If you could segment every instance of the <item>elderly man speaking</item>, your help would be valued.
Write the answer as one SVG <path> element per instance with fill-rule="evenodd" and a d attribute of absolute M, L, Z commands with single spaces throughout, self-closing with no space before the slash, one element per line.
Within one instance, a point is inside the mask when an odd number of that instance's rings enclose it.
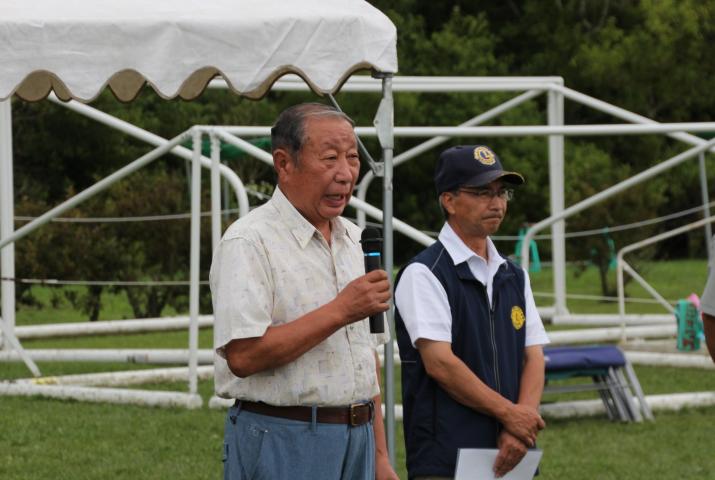
<path fill-rule="evenodd" d="M 398 479 L 387 457 L 381 409 L 376 348 L 388 340 L 386 334 L 371 335 L 366 317 L 388 310 L 390 290 L 386 271 L 378 270 L 365 274 L 359 227 L 340 217 L 349 200 L 359 173 L 359 158 L 352 120 L 332 107 L 320 104 L 300 104 L 282 112 L 272 130 L 273 160 L 279 183 L 270 201 L 233 223 L 224 234 L 213 260 L 210 278 L 214 306 L 215 386 L 218 396 L 237 400 L 226 416 L 224 446 L 224 472 L 227 479 Z"/>

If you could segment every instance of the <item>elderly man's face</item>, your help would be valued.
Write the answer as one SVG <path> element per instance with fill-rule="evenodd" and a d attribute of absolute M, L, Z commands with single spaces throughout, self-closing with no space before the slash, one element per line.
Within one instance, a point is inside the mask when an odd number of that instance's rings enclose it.
<path fill-rule="evenodd" d="M 329 220 L 341 215 L 349 200 L 358 177 L 360 164 L 356 139 L 352 126 L 346 120 L 336 117 L 314 117 L 306 120 L 305 129 L 306 140 L 304 144 L 297 164 L 293 161 L 286 164 L 284 169 L 278 171 L 281 188 L 292 203 L 308 221 L 322 231 L 329 226 Z"/>

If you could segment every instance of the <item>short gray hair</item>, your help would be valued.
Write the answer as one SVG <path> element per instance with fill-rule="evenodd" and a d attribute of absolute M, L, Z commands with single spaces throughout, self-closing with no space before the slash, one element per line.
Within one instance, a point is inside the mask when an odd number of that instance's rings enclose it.
<path fill-rule="evenodd" d="M 299 154 L 303 147 L 305 142 L 305 123 L 308 118 L 315 117 L 331 117 L 343 119 L 353 126 L 355 125 L 354 121 L 344 113 L 329 105 L 318 103 L 304 103 L 289 107 L 280 114 L 271 130 L 272 151 L 279 149 L 284 149 L 288 151 L 297 163 Z"/>

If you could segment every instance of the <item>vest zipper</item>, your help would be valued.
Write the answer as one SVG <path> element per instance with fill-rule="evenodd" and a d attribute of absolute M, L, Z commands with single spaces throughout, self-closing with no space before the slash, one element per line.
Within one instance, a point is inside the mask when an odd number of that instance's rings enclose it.
<path fill-rule="evenodd" d="M 488 307 L 489 305 L 489 310 L 490 338 L 492 343 L 493 353 L 494 369 L 496 384 L 497 392 L 501 394 L 500 376 L 498 359 L 497 350 L 497 345 L 495 335 L 494 310 L 493 303 L 489 301 L 489 298 L 485 287 L 484 292 L 487 302 Z"/>
<path fill-rule="evenodd" d="M 494 371 L 495 375 L 497 393 L 501 394 L 501 386 L 499 366 L 495 330 L 494 310 L 495 311 L 493 300 L 490 302 L 485 285 L 484 292 L 487 302 L 489 313 L 491 339 L 493 350 Z M 496 429 L 495 443 L 498 444 L 500 433 L 501 435 L 502 428 L 501 424 L 494 418 Z M 494 297 L 494 291 L 493 293 L 493 299 Z"/>

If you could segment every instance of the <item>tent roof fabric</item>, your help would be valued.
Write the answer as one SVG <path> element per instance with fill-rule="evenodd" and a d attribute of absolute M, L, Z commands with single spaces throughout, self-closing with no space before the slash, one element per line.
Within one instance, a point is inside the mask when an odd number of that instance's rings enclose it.
<path fill-rule="evenodd" d="M 335 93 L 352 73 L 366 68 L 391 74 L 397 72 L 396 29 L 386 16 L 363 0 L 303 0 L 294 2 L 281 0 L 155 0 L 148 2 L 141 0 L 4 0 L 0 9 L 0 101 L 15 95 L 27 101 L 43 100 L 52 90 L 63 100 L 92 101 L 107 85 L 121 101 L 131 101 L 147 83 L 162 97 L 192 99 L 198 96 L 214 76 L 221 75 L 233 91 L 253 99 L 265 96 L 274 81 L 286 73 L 299 74 L 317 94 Z"/>

